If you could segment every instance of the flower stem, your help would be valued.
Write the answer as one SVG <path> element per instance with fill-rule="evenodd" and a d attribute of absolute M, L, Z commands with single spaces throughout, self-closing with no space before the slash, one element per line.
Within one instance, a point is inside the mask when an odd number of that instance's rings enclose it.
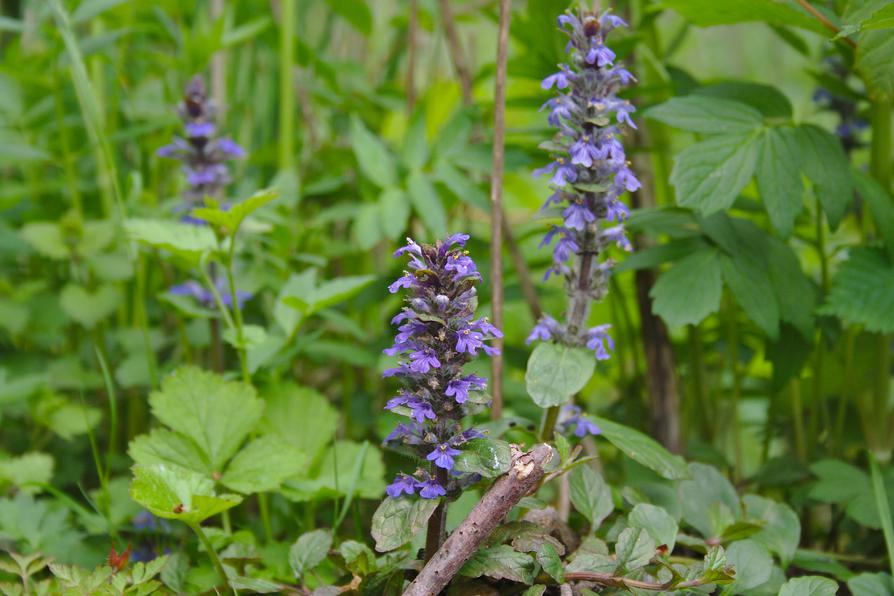
<path fill-rule="evenodd" d="M 235 243 L 235 234 L 229 238 L 230 244 L 227 256 L 225 268 L 230 292 L 236 336 L 238 345 L 237 352 L 239 356 L 243 379 L 246 384 L 251 384 L 251 376 L 248 365 L 244 334 L 243 320 L 233 273 L 233 266 Z"/>
<path fill-rule="evenodd" d="M 440 548 L 444 541 L 446 530 L 446 517 L 448 502 L 446 497 L 443 497 L 428 522 L 426 539 L 425 554 L 425 562 L 427 563 Z M 432 474 L 441 486 L 446 486 L 449 480 L 447 471 L 432 464 Z"/>
<path fill-rule="evenodd" d="M 228 577 L 222 564 L 210 541 L 198 523 L 192 522 L 187 522 L 188 525 L 198 537 L 203 546 L 207 552 L 211 560 L 214 567 L 224 584 L 232 589 L 230 585 Z M 233 590 L 235 595 L 236 590 Z"/>

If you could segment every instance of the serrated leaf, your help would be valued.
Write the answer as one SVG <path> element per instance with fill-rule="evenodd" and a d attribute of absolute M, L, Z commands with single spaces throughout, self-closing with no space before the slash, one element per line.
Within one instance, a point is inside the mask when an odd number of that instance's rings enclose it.
<path fill-rule="evenodd" d="M 188 523 L 197 524 L 212 516 L 238 505 L 243 499 L 236 495 L 215 495 L 213 481 L 187 469 L 165 464 L 136 464 L 133 468 L 134 478 L 131 484 L 130 494 L 133 499 L 156 516 L 168 519 L 177 519 Z"/>
<path fill-rule="evenodd" d="M 199 446 L 190 438 L 165 428 L 155 428 L 150 433 L 135 437 L 130 443 L 128 449 L 128 454 L 137 463 L 145 464 L 164 463 L 184 467 L 196 472 L 210 476 L 215 470 Z"/>
<path fill-rule="evenodd" d="M 215 251 L 217 247 L 217 242 L 213 233 L 208 227 L 192 225 L 178 222 L 146 219 L 131 219 L 124 222 L 125 229 L 130 239 L 154 248 L 166 250 L 191 263 L 198 263 L 203 254 Z"/>
<path fill-rule="evenodd" d="M 548 542 L 544 542 L 536 555 L 537 561 L 541 566 L 550 576 L 553 580 L 560 584 L 564 581 L 564 569 L 561 558 L 553 545 Z"/>
<path fill-rule="evenodd" d="M 509 444 L 505 441 L 499 439 L 485 438 L 477 438 L 462 445 L 460 455 L 456 457 L 454 466 L 457 471 L 462 472 L 479 474 L 485 478 L 494 478 L 508 471 L 511 461 L 511 454 Z"/>
<path fill-rule="evenodd" d="M 674 127 L 693 132 L 708 134 L 749 132 L 761 126 L 763 121 L 762 113 L 746 104 L 728 99 L 695 95 L 689 95 L 673 98 L 647 110 L 646 116 Z"/>
<path fill-rule="evenodd" d="M 321 529 L 302 534 L 289 549 L 289 564 L 296 578 L 300 578 L 308 571 L 313 569 L 325 560 L 332 545 L 333 536 L 331 531 Z"/>
<path fill-rule="evenodd" d="M 0 460 L 0 487 L 5 493 L 7 488 L 11 486 L 27 493 L 39 492 L 42 488 L 32 485 L 37 484 L 49 484 L 53 475 L 54 465 L 54 460 L 51 455 L 39 452 L 30 452 L 17 457 Z"/>
<path fill-rule="evenodd" d="M 282 441 L 293 446 L 306 455 L 310 463 L 316 462 L 333 439 L 338 426 L 339 414 L 330 404 L 326 397 L 313 389 L 284 382 L 262 389 L 262 396 L 266 404 L 260 427 L 264 432 L 275 433 Z"/>
<path fill-rule="evenodd" d="M 207 206 L 194 209 L 190 212 L 191 216 L 205 221 L 213 225 L 224 228 L 227 234 L 234 234 L 247 217 L 265 205 L 277 198 L 279 192 L 274 189 L 264 189 L 254 193 L 250 198 L 223 208 L 215 202 L 206 201 Z"/>
<path fill-rule="evenodd" d="M 600 526 L 603 520 L 613 512 L 614 506 L 610 489 L 600 474 L 588 465 L 582 465 L 577 467 L 571 472 L 569 480 L 569 489 L 571 501 L 577 511 L 584 515 L 590 523 L 590 533 L 595 532 Z"/>
<path fill-rule="evenodd" d="M 671 327 L 677 327 L 689 324 L 697 324 L 709 315 L 719 309 L 722 292 L 721 274 L 722 270 L 719 254 L 714 248 L 694 253 L 677 262 L 660 275 L 650 292 L 653 303 L 653 312 L 658 315 Z"/>
<path fill-rule="evenodd" d="M 663 508 L 647 503 L 638 503 L 628 515 L 628 524 L 632 527 L 646 530 L 655 541 L 656 545 L 666 545 L 668 553 L 672 553 L 676 542 L 678 527 L 676 520 Z"/>
<path fill-rule="evenodd" d="M 828 578 L 817 576 L 806 576 L 788 580 L 782 587 L 778 596 L 835 596 L 838 592 L 838 584 L 834 581 Z"/>
<path fill-rule="evenodd" d="M 601 436 L 606 439 L 632 459 L 654 471 L 664 478 L 675 480 L 690 478 L 690 472 L 687 468 L 685 461 L 679 456 L 670 453 L 662 446 L 646 435 L 634 429 L 600 417 L 592 416 L 593 420 L 601 430 Z"/>
<path fill-rule="evenodd" d="M 192 439 L 204 454 L 215 471 L 221 472 L 225 464 L 235 453 L 242 442 L 254 428 L 261 416 L 264 404 L 257 396 L 253 387 L 237 381 L 226 381 L 219 375 L 193 367 L 182 367 L 162 381 L 161 389 L 152 393 L 149 400 L 153 415 L 168 427 L 181 434 Z"/>
<path fill-rule="evenodd" d="M 386 552 L 398 548 L 411 541 L 414 537 L 426 524 L 440 501 L 439 499 L 395 498 L 387 497 L 379 506 L 373 516 L 372 521 L 371 533 L 376 543 L 375 548 L 377 552 Z"/>
<path fill-rule="evenodd" d="M 804 173 L 813 183 L 822 208 L 832 229 L 836 229 L 844 215 L 847 208 L 853 201 L 853 182 L 851 178 L 849 162 L 838 138 L 818 126 L 807 124 L 794 128 L 795 133 L 790 137 L 796 145 L 797 149 L 801 156 L 801 166 Z"/>
<path fill-rule="evenodd" d="M 226 487 L 239 493 L 245 494 L 275 491 L 287 479 L 297 474 L 306 467 L 306 455 L 276 435 L 268 434 L 253 440 L 240 449 L 228 465 L 220 481 Z"/>
<path fill-rule="evenodd" d="M 840 317 L 849 324 L 862 325 L 870 332 L 891 333 L 894 329 L 894 267 L 888 257 L 882 250 L 868 247 L 853 248 L 847 260 L 841 264 L 832 281 L 832 287 L 826 298 L 826 303 L 820 308 L 819 312 Z"/>
<path fill-rule="evenodd" d="M 528 361 L 525 377 L 527 392 L 536 404 L 544 408 L 563 404 L 584 387 L 591 377 L 595 369 L 595 359 L 592 353 L 584 349 L 550 342 L 537 344 Z"/>
<path fill-rule="evenodd" d="M 532 584 L 534 577 L 534 559 L 526 554 L 517 552 L 508 545 L 499 545 L 493 547 L 480 549 L 470 558 L 460 570 L 460 574 L 469 577 L 478 577 L 485 576 L 495 579 L 505 579 L 526 584 Z"/>
<path fill-rule="evenodd" d="M 656 544 L 647 531 L 640 528 L 628 527 L 619 536 L 615 548 L 615 556 L 618 572 L 624 574 L 641 568 L 649 564 L 656 552 Z"/>
<path fill-rule="evenodd" d="M 759 132 L 739 132 L 728 134 L 718 135 L 684 149 L 675 160 L 670 180 L 677 190 L 678 204 L 694 208 L 706 215 L 729 208 L 752 177 L 756 167 L 759 145 Z"/>
<path fill-rule="evenodd" d="M 796 130 L 791 127 L 771 127 L 766 130 L 760 139 L 759 155 L 756 167 L 756 179 L 759 191 L 771 221 L 783 237 L 788 237 L 792 231 L 795 219 L 802 209 L 803 184 L 801 178 L 800 156 L 797 149 Z"/>

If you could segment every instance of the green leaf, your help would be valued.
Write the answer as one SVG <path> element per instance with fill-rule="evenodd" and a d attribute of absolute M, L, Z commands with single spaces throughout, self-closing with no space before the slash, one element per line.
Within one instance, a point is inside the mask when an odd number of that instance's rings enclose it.
<path fill-rule="evenodd" d="M 212 473 L 216 471 L 209 461 L 207 456 L 191 438 L 164 428 L 155 428 L 150 433 L 135 437 L 130 443 L 127 452 L 136 463 L 147 464 L 163 463 L 183 467 L 210 477 Z"/>
<path fill-rule="evenodd" d="M 375 554 L 366 544 L 352 540 L 348 540 L 339 544 L 338 550 L 349 570 L 361 576 L 365 576 L 376 570 L 376 561 Z"/>
<path fill-rule="evenodd" d="M 289 549 L 289 564 L 296 578 L 301 578 L 308 571 L 312 570 L 325 560 L 332 545 L 333 538 L 331 530 L 318 529 L 301 535 Z"/>
<path fill-rule="evenodd" d="M 760 147 L 756 170 L 756 179 L 759 191 L 771 221 L 775 227 L 783 237 L 788 237 L 793 229 L 795 219 L 802 209 L 803 188 L 800 171 L 801 158 L 798 151 L 798 142 L 795 136 L 797 132 L 793 127 L 772 127 L 767 129 L 760 139 Z"/>
<path fill-rule="evenodd" d="M 490 212 L 490 200 L 486 193 L 466 174 L 461 172 L 445 161 L 440 161 L 435 164 L 435 174 L 437 181 L 445 185 L 450 192 L 455 195 L 457 199 L 486 213 Z"/>
<path fill-rule="evenodd" d="M 61 307 L 70 318 L 88 329 L 92 329 L 100 322 L 115 312 L 121 300 L 121 296 L 117 286 L 104 284 L 92 292 L 79 285 L 71 283 L 63 288 L 59 297 Z"/>
<path fill-rule="evenodd" d="M 447 235 L 447 216 L 439 196 L 435 188 L 424 174 L 418 170 L 412 172 L 407 179 L 408 193 L 412 204 L 416 212 L 432 235 L 437 238 L 441 238 Z"/>
<path fill-rule="evenodd" d="M 890 257 L 894 258 L 894 198 L 873 178 L 867 174 L 855 169 L 853 173 L 858 192 L 869 208 L 878 233 L 883 238 Z"/>
<path fill-rule="evenodd" d="M 264 189 L 256 192 L 246 200 L 230 205 L 225 210 L 213 200 L 206 199 L 206 206 L 194 209 L 189 213 L 194 217 L 201 219 L 213 225 L 224 228 L 227 234 L 235 234 L 239 227 L 247 217 L 265 205 L 277 198 L 279 192 L 274 189 Z"/>
<path fill-rule="evenodd" d="M 619 536 L 615 548 L 615 556 L 617 564 L 618 573 L 622 575 L 646 566 L 656 554 L 656 544 L 647 531 L 641 528 L 627 527 Z"/>
<path fill-rule="evenodd" d="M 403 144 L 401 152 L 401 160 L 408 170 L 417 170 L 422 168 L 428 161 L 429 153 L 426 131 L 426 114 L 424 109 L 419 109 L 413 115 L 409 123 L 403 140 Z"/>
<path fill-rule="evenodd" d="M 455 458 L 455 469 L 460 472 L 480 474 L 483 478 L 494 478 L 508 471 L 511 461 L 511 454 L 509 444 L 505 441 L 499 439 L 485 438 L 477 438 L 462 445 L 460 455 Z"/>
<path fill-rule="evenodd" d="M 49 484 L 52 478 L 54 466 L 53 456 L 40 452 L 30 452 L 17 457 L 6 459 L 0 459 L 0 490 L 5 493 L 10 486 L 26 493 L 35 493 L 42 489 L 34 484 Z"/>
<path fill-rule="evenodd" d="M 71 250 L 58 224 L 54 222 L 31 222 L 23 225 L 19 233 L 23 239 L 42 255 L 49 258 L 59 260 L 65 260 L 71 257 Z"/>
<path fill-rule="evenodd" d="M 549 542 L 544 542 L 540 548 L 536 555 L 536 560 L 541 566 L 550 576 L 553 580 L 560 584 L 564 582 L 564 569 L 562 561 L 555 547 Z"/>
<path fill-rule="evenodd" d="M 352 235 L 354 240 L 362 250 L 368 250 L 375 246 L 382 239 L 385 232 L 381 225 L 379 213 L 379 206 L 376 204 L 362 204 L 356 212 L 352 229 Z"/>
<path fill-rule="evenodd" d="M 326 3 L 333 12 L 341 17 L 362 34 L 368 36 L 372 33 L 373 25 L 373 17 L 369 7 L 365 0 L 326 0 Z"/>
<path fill-rule="evenodd" d="M 614 506 L 610 489 L 600 474 L 588 465 L 577 466 L 570 474 L 569 485 L 570 499 L 576 510 L 585 516 L 590 523 L 590 533 L 595 532 L 600 526 L 603 520 L 613 512 Z"/>
<path fill-rule="evenodd" d="M 765 262 L 744 250 L 736 253 L 732 256 L 722 255 L 721 260 L 723 277 L 736 300 L 750 318 L 773 340 L 779 336 L 779 325 L 780 317 L 779 308 L 774 296 L 774 287 Z"/>
<path fill-rule="evenodd" d="M 690 478 L 690 474 L 685 462 L 682 458 L 669 452 L 662 446 L 646 435 L 634 429 L 603 418 L 591 416 L 601 431 L 601 436 L 606 439 L 632 459 L 652 470 L 664 478 L 675 480 Z"/>
<path fill-rule="evenodd" d="M 286 382 L 282 382 L 266 388 L 261 393 L 266 404 L 259 428 L 265 432 L 277 434 L 281 440 L 297 449 L 306 455 L 310 464 L 316 462 L 333 439 L 338 426 L 339 414 L 330 404 L 326 397 L 313 389 Z"/>
<path fill-rule="evenodd" d="M 697 133 L 713 134 L 722 133 L 747 133 L 761 126 L 763 121 L 762 115 L 759 111 L 744 103 L 727 99 L 695 95 L 675 97 L 648 110 L 646 116 L 677 128 Z"/>
<path fill-rule="evenodd" d="M 794 7 L 794 3 L 786 3 L 773 0 L 751 0 L 744 2 L 737 0 L 662 0 L 661 5 L 672 9 L 691 22 L 701 27 L 758 21 L 778 25 L 799 27 L 824 35 L 828 35 L 828 30 L 807 13 Z"/>
<path fill-rule="evenodd" d="M 395 187 L 397 180 L 397 173 L 395 161 L 388 147 L 383 143 L 371 132 L 365 126 L 360 118 L 356 116 L 352 116 L 350 127 L 350 142 L 361 170 L 366 177 L 381 188 Z"/>
<path fill-rule="evenodd" d="M 526 584 L 531 584 L 534 578 L 535 564 L 533 558 L 526 554 L 518 552 L 508 545 L 500 545 L 492 547 L 479 549 L 465 564 L 460 570 L 460 574 L 467 577 L 478 577 L 485 576 L 498 580 L 503 579 Z"/>
<path fill-rule="evenodd" d="M 136 464 L 133 468 L 134 478 L 131 484 L 130 495 L 138 503 L 158 517 L 181 520 L 187 523 L 197 524 L 212 516 L 238 505 L 243 499 L 236 495 L 215 495 L 213 481 L 187 469 L 163 464 Z"/>
<path fill-rule="evenodd" d="M 815 292 L 812 284 L 803 271 L 797 256 L 790 246 L 779 239 L 771 236 L 764 236 L 767 253 L 766 261 L 777 301 L 781 319 L 793 325 L 805 339 L 812 342 L 814 327 L 814 316 Z"/>
<path fill-rule="evenodd" d="M 889 6 L 885 6 L 864 22 L 857 41 L 856 58 L 856 68 L 866 82 L 870 98 L 877 100 L 890 100 L 894 95 L 894 38 L 886 27 L 892 27 L 894 9 Z M 849 10 L 871 9 L 877 6 L 884 6 L 885 2 L 870 2 L 857 0 L 849 3 Z M 845 19 L 850 20 L 853 16 L 848 14 Z"/>
<path fill-rule="evenodd" d="M 722 290 L 721 274 L 722 270 L 721 261 L 716 250 L 710 249 L 697 252 L 677 262 L 669 269 L 661 274 L 649 293 L 653 303 L 653 312 L 658 315 L 671 327 L 677 327 L 689 324 L 697 324 L 709 315 L 719 309 Z"/>
<path fill-rule="evenodd" d="M 778 596 L 835 596 L 838 592 L 838 584 L 834 581 L 825 577 L 815 576 L 806 576 L 788 580 L 782 587 Z"/>
<path fill-rule="evenodd" d="M 794 142 L 801 157 L 801 166 L 804 173 L 813 183 L 818 197 L 832 229 L 836 229 L 842 219 L 847 208 L 853 201 L 853 183 L 850 173 L 849 161 L 838 138 L 818 126 L 807 124 L 794 129 L 795 133 L 789 138 Z"/>
<path fill-rule="evenodd" d="M 354 489 L 353 497 L 377 499 L 384 493 L 386 483 L 384 479 L 385 469 L 381 451 L 368 448 L 368 443 L 358 443 L 350 441 L 337 441 L 334 446 L 327 450 L 318 464 L 308 473 L 292 479 L 285 484 L 281 492 L 291 499 L 300 502 L 321 498 L 347 496 Z M 354 477 L 359 465 L 359 477 Z"/>
<path fill-rule="evenodd" d="M 870 332 L 891 333 L 894 329 L 894 267 L 886 254 L 879 249 L 864 247 L 858 247 L 851 250 L 848 259 L 841 264 L 832 281 L 832 288 L 827 297 L 826 304 L 819 309 L 820 313 L 839 316 L 849 324 L 862 325 Z"/>
<path fill-rule="evenodd" d="M 675 160 L 670 180 L 677 190 L 678 203 L 683 206 L 692 207 L 706 215 L 718 211 L 728 209 L 752 177 L 756 165 L 759 146 L 759 132 L 739 132 L 714 136 L 704 141 L 691 146 L 680 152 Z"/>
<path fill-rule="evenodd" d="M 739 593 L 760 586 L 770 579 L 773 562 L 771 555 L 763 545 L 753 540 L 748 539 L 734 542 L 727 547 L 726 552 L 728 561 L 736 570 L 735 579 L 732 585 L 733 593 Z"/>
<path fill-rule="evenodd" d="M 166 250 L 186 261 L 193 264 L 197 264 L 203 255 L 217 250 L 217 242 L 213 232 L 210 228 L 203 226 L 197 226 L 178 222 L 144 219 L 131 219 L 124 222 L 125 229 L 130 239 L 154 248 Z"/>
<path fill-rule="evenodd" d="M 416 534 L 425 526 L 440 501 L 439 499 L 393 498 L 387 497 L 379 506 L 373 516 L 372 521 L 371 533 L 376 543 L 375 547 L 377 552 L 386 552 L 398 548 L 411 541 Z"/>
<path fill-rule="evenodd" d="M 788 566 L 794 557 L 800 542 L 801 530 L 800 520 L 795 512 L 788 505 L 755 495 L 747 495 L 743 497 L 746 513 L 749 519 L 757 519 L 763 521 L 763 527 L 750 538 L 763 545 L 779 557 L 783 567 Z"/>
<path fill-rule="evenodd" d="M 388 239 L 394 241 L 398 239 L 406 229 L 410 213 L 410 201 L 406 193 L 401 188 L 387 188 L 380 194 L 376 211 L 379 218 L 379 224 Z"/>
<path fill-rule="evenodd" d="M 550 342 L 537 344 L 528 361 L 525 378 L 528 393 L 538 406 L 545 408 L 562 404 L 566 402 L 586 385 L 595 370 L 595 357 L 585 349 Z"/>
<path fill-rule="evenodd" d="M 739 498 L 730 481 L 715 468 L 706 464 L 690 463 L 688 467 L 692 478 L 678 484 L 678 493 L 682 509 L 683 520 L 698 531 L 706 538 L 719 537 L 725 528 L 737 519 L 740 508 Z"/>
<path fill-rule="evenodd" d="M 790 119 L 793 114 L 792 106 L 787 96 L 776 87 L 757 83 L 742 81 L 726 81 L 696 88 L 692 93 L 696 95 L 727 99 L 747 104 L 761 112 L 764 117 Z"/>
<path fill-rule="evenodd" d="M 666 545 L 668 553 L 672 553 L 675 545 L 678 531 L 678 525 L 675 519 L 663 508 L 647 503 L 638 503 L 628 515 L 628 523 L 631 527 L 646 530 L 658 546 Z"/>
<path fill-rule="evenodd" d="M 183 435 L 192 439 L 205 455 L 215 471 L 222 471 L 226 462 L 235 454 L 242 442 L 254 428 L 261 416 L 264 405 L 250 385 L 234 381 L 226 381 L 219 375 L 193 367 L 182 367 L 163 380 L 160 390 L 152 393 L 149 398 L 152 413 L 165 425 Z"/>
<path fill-rule="evenodd" d="M 274 491 L 288 478 L 294 476 L 306 468 L 306 455 L 286 442 L 279 435 L 268 434 L 253 440 L 245 445 L 236 455 L 228 465 L 220 481 L 226 487 L 239 493 L 247 494 Z"/>
<path fill-rule="evenodd" d="M 309 316 L 323 309 L 346 300 L 356 294 L 376 279 L 374 275 L 360 275 L 358 276 L 346 276 L 323 282 L 318 285 L 303 288 L 299 294 L 284 297 L 280 300 L 285 304 L 300 311 L 305 316 Z"/>
<path fill-rule="evenodd" d="M 547 586 L 540 584 L 536 584 L 526 589 L 522 594 L 522 596 L 543 596 L 546 590 Z M 563 575 L 564 578 L 564 572 Z"/>
<path fill-rule="evenodd" d="M 847 580 L 847 585 L 853 596 L 894 596 L 894 584 L 890 575 L 886 573 L 874 573 L 864 572 Z"/>

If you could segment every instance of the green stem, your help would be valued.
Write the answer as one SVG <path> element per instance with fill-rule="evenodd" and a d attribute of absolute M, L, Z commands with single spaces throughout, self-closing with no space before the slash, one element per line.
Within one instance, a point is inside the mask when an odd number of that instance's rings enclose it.
<path fill-rule="evenodd" d="M 230 243 L 225 266 L 225 272 L 227 277 L 231 298 L 231 304 L 233 309 L 233 313 L 238 346 L 237 351 L 240 361 L 242 371 L 243 381 L 247 384 L 251 384 L 251 376 L 248 365 L 247 352 L 245 348 L 243 320 L 233 273 L 233 264 L 235 248 L 235 234 L 229 238 Z"/>
<path fill-rule="evenodd" d="M 874 453 L 870 450 L 868 454 L 875 502 L 878 510 L 886 546 L 890 566 L 892 575 L 894 575 L 894 524 L 892 521 L 891 510 L 883 477 L 878 462 Z"/>
<path fill-rule="evenodd" d="M 847 408 L 854 385 L 854 354 L 857 331 L 852 327 L 847 329 L 845 348 L 844 373 L 844 383 L 838 405 L 835 423 L 834 440 L 834 448 L 839 454 L 842 453 L 843 447 L 842 443 L 845 420 L 847 413 Z"/>
<path fill-rule="evenodd" d="M 540 438 L 541 442 L 548 442 L 553 439 L 555 426 L 557 422 L 561 406 L 557 405 L 558 406 L 551 406 L 545 411 L 540 432 Z"/>
<path fill-rule="evenodd" d="M 796 378 L 790 382 L 790 397 L 792 414 L 795 445 L 796 454 L 800 462 L 807 462 L 807 450 L 805 440 L 804 423 L 803 423 L 800 379 Z"/>
<path fill-rule="evenodd" d="M 210 541 L 198 523 L 192 522 L 186 522 L 188 526 L 192 529 L 199 539 L 211 559 L 212 563 L 224 584 L 232 589 L 230 585 L 228 577 L 222 564 Z M 236 592 L 234 589 L 233 591 L 234 595 Z"/>
<path fill-rule="evenodd" d="M 712 442 L 714 437 L 711 411 L 706 389 L 704 356 L 702 348 L 702 338 L 700 325 L 690 325 L 689 330 L 690 357 L 691 361 L 692 389 L 695 396 L 695 401 L 698 405 L 699 426 L 700 426 L 704 437 L 708 442 Z"/>
<path fill-rule="evenodd" d="M 743 454 L 742 437 L 739 420 L 739 409 L 741 394 L 741 372 L 739 360 L 739 334 L 737 314 L 730 298 L 727 309 L 728 323 L 729 362 L 733 378 L 732 407 L 732 431 L 733 435 L 735 464 L 734 471 L 734 477 L 736 484 L 741 480 L 743 472 Z"/>
<path fill-rule="evenodd" d="M 818 428 L 820 421 L 825 434 L 829 433 L 831 424 L 822 384 L 821 372 L 824 368 L 824 353 L 822 332 L 818 329 L 814 360 L 814 372 L 812 388 L 813 393 L 812 406 L 816 410 L 810 420 L 810 435 L 812 442 L 819 436 Z M 823 213 L 818 196 L 815 201 L 816 242 L 818 257 L 820 262 L 821 284 L 821 289 L 823 296 L 828 292 L 829 282 L 828 260 L 826 254 L 825 229 L 823 223 Z"/>
<path fill-rule="evenodd" d="M 281 12 L 279 58 L 280 75 L 279 86 L 279 171 L 291 171 L 294 167 L 295 92 L 293 79 L 294 73 L 295 38 L 296 4 L 295 0 L 281 0 Z"/>

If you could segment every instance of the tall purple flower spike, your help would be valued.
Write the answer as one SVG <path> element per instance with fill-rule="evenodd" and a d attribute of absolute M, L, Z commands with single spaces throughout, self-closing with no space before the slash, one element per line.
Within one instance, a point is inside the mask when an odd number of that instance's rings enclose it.
<path fill-rule="evenodd" d="M 560 64 L 558 72 L 545 78 L 541 87 L 556 89 L 556 96 L 542 105 L 548 112 L 548 122 L 557 130 L 554 140 L 548 144 L 553 160 L 534 174 L 549 174 L 553 192 L 542 209 L 561 218 L 563 224 L 552 226 L 541 245 L 553 245 L 553 263 L 546 275 L 558 274 L 564 277 L 570 301 L 566 321 L 560 322 L 547 315 L 537 322 L 527 341 L 555 341 L 591 349 L 599 360 L 606 360 L 614 344 L 608 334 L 608 324 L 588 329 L 584 327 L 591 302 L 599 300 L 605 295 L 613 261 L 599 258 L 609 245 L 615 245 L 625 250 L 632 250 L 622 225 L 630 210 L 618 199 L 623 193 L 636 191 L 641 185 L 631 170 L 619 138 L 624 126 L 636 128 L 629 115 L 636 110 L 630 103 L 617 97 L 618 90 L 636 79 L 623 66 L 615 63 L 616 55 L 605 44 L 605 36 L 614 29 L 626 25 L 623 20 L 609 13 L 596 14 L 567 12 L 558 18 L 559 27 L 568 37 L 569 64 Z"/>
<path fill-rule="evenodd" d="M 391 320 L 397 329 L 394 344 L 384 352 L 399 357 L 398 365 L 385 371 L 384 376 L 401 378 L 403 389 L 386 404 L 386 409 L 409 418 L 410 422 L 401 424 L 385 439 L 385 443 L 400 443 L 429 465 L 428 471 L 421 468 L 411 475 L 401 473 L 386 490 L 391 498 L 418 493 L 423 498 L 439 498 L 458 488 L 468 475 L 459 473 L 454 467 L 465 443 L 483 435 L 473 429 L 462 430 L 462 421 L 473 405 L 483 400 L 474 398 L 486 389 L 487 380 L 475 374 L 464 374 L 462 369 L 482 352 L 490 356 L 498 352 L 486 342 L 503 335 L 485 318 L 474 318 L 477 301 L 476 284 L 482 279 L 474 262 L 463 249 L 470 236 L 463 234 L 455 234 L 433 245 L 420 245 L 408 238 L 408 244 L 395 252 L 395 256 L 409 258 L 408 270 L 388 288 L 392 294 L 406 288 L 405 307 Z"/>
<path fill-rule="evenodd" d="M 157 149 L 157 156 L 176 159 L 183 163 L 183 170 L 187 178 L 188 188 L 183 195 L 187 202 L 186 208 L 190 208 L 201 202 L 206 195 L 218 199 L 222 190 L 230 181 L 229 169 L 224 162 L 245 157 L 245 150 L 230 138 L 217 136 L 216 117 L 216 107 L 207 94 L 204 80 L 197 74 L 186 87 L 184 97 L 178 108 L 178 113 L 184 124 L 185 137 L 175 137 L 172 143 Z"/>

